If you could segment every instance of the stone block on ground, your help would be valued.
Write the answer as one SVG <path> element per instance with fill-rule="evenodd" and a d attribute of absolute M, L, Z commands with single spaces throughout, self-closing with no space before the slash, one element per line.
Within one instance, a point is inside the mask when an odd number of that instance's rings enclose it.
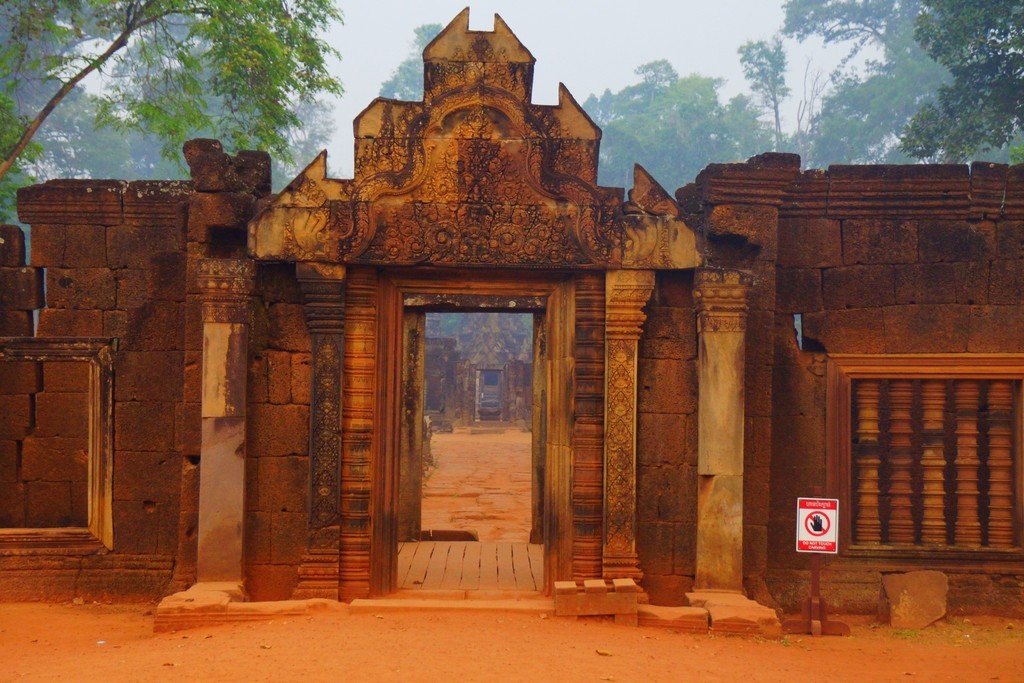
<path fill-rule="evenodd" d="M 698 633 L 708 633 L 709 623 L 708 609 L 697 607 L 678 606 L 674 607 L 650 605 L 638 605 L 638 625 L 670 628 L 682 631 Z"/>
<path fill-rule="evenodd" d="M 921 629 L 943 618 L 947 611 L 948 578 L 945 574 L 939 571 L 926 570 L 883 575 L 879 605 L 879 616 L 882 621 L 889 624 L 894 628 L 907 629 Z"/>
<path fill-rule="evenodd" d="M 578 584 L 571 582 L 555 582 L 555 616 L 564 616 L 637 615 L 638 595 L 638 587 L 631 579 L 617 580 L 610 585 L 601 579 L 590 579 Z"/>
<path fill-rule="evenodd" d="M 775 611 L 748 598 L 740 592 L 720 591 L 696 591 L 685 595 L 690 606 L 704 608 L 708 613 L 711 633 L 748 634 L 774 638 L 781 636 L 781 624 Z"/>

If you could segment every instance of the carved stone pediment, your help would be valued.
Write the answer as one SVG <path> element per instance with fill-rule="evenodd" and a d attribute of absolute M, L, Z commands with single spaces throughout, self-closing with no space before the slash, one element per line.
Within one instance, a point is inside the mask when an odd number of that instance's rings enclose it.
<path fill-rule="evenodd" d="M 378 98 L 355 119 L 355 178 L 345 181 L 326 177 L 326 153 L 322 153 L 250 222 L 250 252 L 256 259 L 399 265 L 418 264 L 599 269 L 629 267 L 630 257 L 648 267 L 664 262 L 680 238 L 672 236 L 673 227 L 634 217 L 625 220 L 623 190 L 596 184 L 600 131 L 563 86 L 556 106 L 531 104 L 534 58 L 497 15 L 493 31 L 470 31 L 466 9 L 424 49 L 424 101 L 412 103 Z M 667 210 L 692 239 L 692 233 L 677 217 L 672 199 L 644 172 L 645 198 L 663 195 L 662 201 L 650 203 L 659 216 Z"/>

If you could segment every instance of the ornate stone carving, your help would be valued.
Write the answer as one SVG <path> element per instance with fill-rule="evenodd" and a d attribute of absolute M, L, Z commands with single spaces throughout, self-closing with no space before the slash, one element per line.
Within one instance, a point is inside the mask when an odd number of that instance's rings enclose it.
<path fill-rule="evenodd" d="M 202 297 L 204 322 L 214 322 L 249 324 L 251 313 L 249 303 L 249 298 L 253 291 L 255 282 L 255 263 L 249 260 L 231 259 L 199 259 L 196 281 Z"/>
<path fill-rule="evenodd" d="M 339 577 L 341 462 L 342 371 L 344 336 L 345 267 L 303 263 L 296 271 L 304 295 L 306 320 L 311 335 L 312 365 L 310 440 L 310 479 L 307 551 L 299 570 L 299 584 L 296 590 L 296 597 L 337 597 Z"/>
<path fill-rule="evenodd" d="M 705 268 L 697 271 L 695 278 L 694 295 L 699 332 L 742 332 L 746 330 L 747 294 L 752 282 L 750 275 L 739 271 L 729 270 L 714 270 Z"/>
<path fill-rule="evenodd" d="M 600 187 L 596 182 L 600 132 L 564 87 L 556 107 L 531 104 L 533 58 L 499 19 L 494 32 L 468 31 L 468 13 L 460 14 L 425 51 L 425 96 L 423 102 L 375 101 L 356 120 L 356 168 L 352 181 L 326 178 L 326 156 L 321 155 L 250 223 L 250 250 L 257 258 L 353 263 L 408 265 L 422 263 L 483 266 L 617 268 L 623 265 L 623 198 L 621 189 Z M 655 210 L 663 220 L 641 221 L 631 243 L 640 247 L 636 263 L 684 263 L 670 267 L 691 267 L 697 258 L 693 233 L 678 218 L 673 199 L 643 173 L 635 200 L 643 211 Z"/>
<path fill-rule="evenodd" d="M 654 288 L 654 273 L 650 271 L 620 271 L 606 273 L 605 372 L 605 541 L 603 557 L 603 573 L 605 578 L 642 578 L 636 553 L 636 412 L 637 390 L 637 351 L 641 328 L 646 316 L 643 310 Z"/>

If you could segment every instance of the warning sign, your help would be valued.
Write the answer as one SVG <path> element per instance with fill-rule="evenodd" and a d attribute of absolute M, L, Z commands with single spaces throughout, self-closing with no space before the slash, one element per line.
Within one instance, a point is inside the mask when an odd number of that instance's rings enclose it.
<path fill-rule="evenodd" d="M 821 498 L 798 498 L 796 546 L 797 552 L 838 553 L 838 500 Z"/>

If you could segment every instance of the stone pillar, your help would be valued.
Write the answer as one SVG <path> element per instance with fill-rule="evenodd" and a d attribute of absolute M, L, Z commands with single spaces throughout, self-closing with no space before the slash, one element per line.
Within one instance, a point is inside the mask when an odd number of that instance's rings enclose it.
<path fill-rule="evenodd" d="M 642 578 L 636 548 L 637 521 L 636 488 L 637 357 L 641 327 L 646 317 L 643 309 L 651 295 L 655 282 L 654 271 L 622 270 L 607 272 L 605 284 L 605 426 L 604 453 L 605 457 L 604 494 L 605 527 L 602 563 L 604 579 L 629 578 L 638 581 Z"/>
<path fill-rule="evenodd" d="M 292 597 L 299 599 L 319 597 L 337 599 L 339 583 L 342 390 L 345 308 L 345 266 L 303 263 L 297 266 L 297 277 L 305 299 L 305 315 L 311 339 L 312 365 L 309 452 L 308 530 L 305 554 L 298 571 L 299 580 Z"/>
<path fill-rule="evenodd" d="M 253 288 L 255 267 L 251 261 L 228 259 L 201 259 L 198 264 L 198 286 L 203 302 L 202 413 L 197 572 L 197 582 L 228 582 L 242 584 L 244 577 L 243 541 L 244 537 L 246 442 L 246 390 L 248 359 L 248 339 L 251 313 L 250 298 Z"/>
<path fill-rule="evenodd" d="M 702 269 L 696 272 L 694 290 L 698 330 L 698 500 L 695 590 L 743 591 L 743 499 L 745 338 L 748 289 L 752 283 L 750 276 L 739 271 Z"/>

